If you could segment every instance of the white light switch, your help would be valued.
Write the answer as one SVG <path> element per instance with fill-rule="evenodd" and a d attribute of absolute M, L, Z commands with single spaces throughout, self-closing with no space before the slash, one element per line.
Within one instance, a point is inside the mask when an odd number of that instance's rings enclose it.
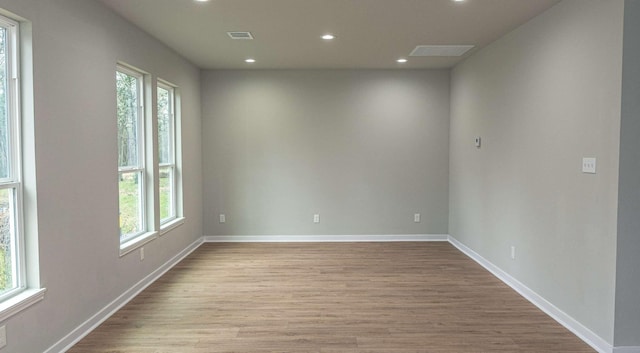
<path fill-rule="evenodd" d="M 478 148 L 482 147 L 481 146 L 481 137 L 479 136 L 477 137 L 475 137 L 475 146 Z"/>
<path fill-rule="evenodd" d="M 313 218 L 313 222 L 315 223 L 319 223 L 320 221 L 320 215 L 318 214 L 314 214 Z"/>
<path fill-rule="evenodd" d="M 219 217 L 219 223 L 224 223 L 226 222 L 226 218 L 225 214 L 220 214 Z"/>
<path fill-rule="evenodd" d="M 414 221 L 415 223 L 419 223 L 421 218 L 421 217 L 420 213 L 416 213 L 415 215 L 414 213 Z"/>
<path fill-rule="evenodd" d="M 584 173 L 588 173 L 595 174 L 596 172 L 596 158 L 583 158 L 582 165 L 582 172 Z"/>

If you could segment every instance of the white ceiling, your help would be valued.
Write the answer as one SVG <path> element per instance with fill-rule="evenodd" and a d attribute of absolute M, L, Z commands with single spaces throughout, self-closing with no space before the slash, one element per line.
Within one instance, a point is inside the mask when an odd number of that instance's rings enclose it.
<path fill-rule="evenodd" d="M 286 69 L 299 68 L 309 69 L 384 68 L 450 68 L 467 56 L 502 36 L 560 1 L 558 0 L 466 0 L 460 3 L 449 0 L 212 0 L 208 2 L 196 2 L 192 0 L 99 0 L 200 67 L 207 69 L 229 69 L 252 68 Z M 397 64 L 396 59 L 407 56 L 418 45 L 469 45 L 477 46 L 462 57 L 411 57 L 406 64 Z M 227 36 L 226 31 L 251 31 L 255 40 L 232 40 Z M 319 38 L 326 33 L 336 34 L 337 39 L 328 42 Z M 256 59 L 256 63 L 248 64 L 243 60 L 250 57 Z"/>

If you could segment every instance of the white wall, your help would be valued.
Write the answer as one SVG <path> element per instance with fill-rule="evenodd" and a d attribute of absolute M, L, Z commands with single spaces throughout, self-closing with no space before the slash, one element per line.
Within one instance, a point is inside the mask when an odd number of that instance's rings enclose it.
<path fill-rule="evenodd" d="M 454 69 L 452 75 L 450 161 L 450 234 L 542 296 L 608 342 L 613 344 L 613 325 L 616 251 L 618 156 L 620 124 L 621 71 L 623 1 L 566 0 L 482 50 Z M 581 173 L 581 157 L 597 157 L 597 171 L 595 175 Z M 483 144 L 481 150 L 474 147 L 474 136 L 482 136 Z M 510 260 L 510 248 L 516 246 L 516 260 Z"/>
<path fill-rule="evenodd" d="M 205 71 L 203 77 L 202 100 L 203 106 L 204 232 L 208 235 L 250 235 L 436 234 L 447 233 L 448 205 L 448 153 L 449 71 L 368 70 L 262 71 Z M 422 223 L 413 223 L 413 213 L 422 213 Z M 218 223 L 218 213 L 226 213 L 227 223 Z M 320 213 L 320 224 L 312 223 L 314 213 Z"/>
<path fill-rule="evenodd" d="M 1 352 L 42 352 L 137 282 L 202 235 L 199 70 L 170 50 L 94 1 L 74 0 L 0 0 L 1 7 L 33 22 L 35 122 L 35 162 L 37 174 L 38 231 L 41 281 L 47 292 L 44 300 L 6 321 L 8 346 Z M 119 258 L 115 83 L 114 70 L 119 59 L 178 85 L 182 96 L 185 224 L 145 246 L 146 259 L 141 263 L 136 252 Z"/>

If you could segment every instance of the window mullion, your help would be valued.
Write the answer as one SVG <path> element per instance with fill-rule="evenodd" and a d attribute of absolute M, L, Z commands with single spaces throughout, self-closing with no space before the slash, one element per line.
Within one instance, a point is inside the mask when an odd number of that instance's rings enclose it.
<path fill-rule="evenodd" d="M 144 171 L 144 168 L 138 167 L 122 167 L 118 169 L 119 173 L 122 173 L 137 172 Z"/>
<path fill-rule="evenodd" d="M 3 189 L 9 189 L 13 188 L 16 189 L 21 187 L 21 183 L 13 181 L 9 182 L 1 182 L 0 185 L 0 190 Z"/>

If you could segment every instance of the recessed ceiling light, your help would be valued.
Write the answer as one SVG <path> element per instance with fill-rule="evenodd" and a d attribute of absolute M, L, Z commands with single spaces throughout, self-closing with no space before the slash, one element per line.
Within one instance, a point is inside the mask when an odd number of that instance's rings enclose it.
<path fill-rule="evenodd" d="M 396 62 L 401 63 L 406 63 L 408 60 L 404 58 L 401 58 L 396 60 L 398 61 Z"/>
<path fill-rule="evenodd" d="M 322 39 L 326 40 L 330 40 L 335 39 L 335 36 L 331 34 L 326 34 L 322 36 Z"/>
<path fill-rule="evenodd" d="M 466 0 L 452 0 L 455 2 L 463 2 Z"/>
<path fill-rule="evenodd" d="M 244 60 L 246 61 L 244 62 L 249 63 L 255 63 L 256 61 L 255 59 L 249 58 Z"/>
<path fill-rule="evenodd" d="M 197 2 L 207 2 L 210 0 L 194 0 Z"/>

